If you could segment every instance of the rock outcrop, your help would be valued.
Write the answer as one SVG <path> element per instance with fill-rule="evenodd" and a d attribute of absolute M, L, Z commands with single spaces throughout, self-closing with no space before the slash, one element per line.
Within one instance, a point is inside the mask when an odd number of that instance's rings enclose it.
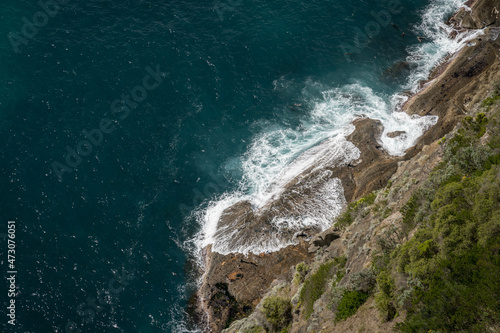
<path fill-rule="evenodd" d="M 451 22 L 455 23 L 466 29 L 481 29 L 487 27 L 496 27 L 500 26 L 500 1 L 496 0 L 478 0 L 474 2 L 474 10 L 472 11 L 465 8 L 461 8 L 457 14 L 452 18 Z"/>
<path fill-rule="evenodd" d="M 244 315 L 247 309 L 253 309 L 259 302 L 263 294 L 275 279 L 286 276 L 294 264 L 312 259 L 313 255 L 309 251 L 309 246 L 325 247 L 330 245 L 339 236 L 332 232 L 316 236 L 311 242 L 297 239 L 300 245 L 289 246 L 276 252 L 244 255 L 239 253 L 224 255 L 211 251 L 210 247 L 206 249 L 206 271 L 198 294 L 203 311 L 207 313 L 208 325 L 213 332 L 219 332 L 231 321 Z M 394 173 L 400 158 L 392 157 L 384 151 L 378 141 L 383 129 L 379 121 L 366 118 L 360 118 L 354 122 L 356 129 L 347 139 L 355 144 L 361 150 L 360 159 L 348 165 L 334 166 L 326 165 L 325 169 L 329 171 L 330 178 L 341 178 L 346 200 L 350 201 L 383 186 Z M 256 218 L 249 202 L 240 202 L 227 209 L 221 219 L 221 223 L 236 223 L 242 230 L 240 236 L 255 240 L 255 234 L 266 232 L 266 228 L 272 229 L 265 221 L 270 219 L 273 215 Z M 293 182 L 287 186 L 280 200 L 271 204 L 270 215 L 281 209 L 289 209 L 290 206 L 297 207 L 297 202 L 287 202 L 282 199 L 297 190 L 298 183 Z M 313 189 L 322 170 L 317 170 L 302 175 L 300 187 L 309 184 Z M 308 236 L 313 230 L 298 232 L 294 236 Z M 302 196 L 298 200 L 305 200 Z"/>
<path fill-rule="evenodd" d="M 442 74 L 427 84 L 422 91 L 410 98 L 403 106 L 404 111 L 410 114 L 427 115 L 439 115 L 438 123 L 430 130 L 423 134 L 415 146 L 408 151 L 406 155 L 410 156 L 421 150 L 422 147 L 442 137 L 454 128 L 461 116 L 465 115 L 467 108 L 483 100 L 491 90 L 491 82 L 498 81 L 500 73 L 500 40 L 498 36 L 499 31 L 495 29 L 486 29 L 485 34 L 464 48 L 444 66 L 446 67 Z"/>
<path fill-rule="evenodd" d="M 213 332 L 218 332 L 227 327 L 230 322 L 248 315 L 260 301 L 261 298 L 275 279 L 290 279 L 290 268 L 299 262 L 310 261 L 314 256 L 308 252 L 307 242 L 302 241 L 299 245 L 287 247 L 277 252 L 245 255 L 241 254 L 235 254 L 223 255 L 212 251 L 208 248 L 205 257 L 209 260 L 206 264 L 207 270 L 202 286 L 199 292 L 201 307 L 208 317 L 205 325 Z"/>

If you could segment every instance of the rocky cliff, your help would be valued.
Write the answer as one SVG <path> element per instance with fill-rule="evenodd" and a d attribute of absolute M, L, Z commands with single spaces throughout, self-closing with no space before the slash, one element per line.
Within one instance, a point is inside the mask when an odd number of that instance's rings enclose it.
<path fill-rule="evenodd" d="M 472 4 L 472 11 L 462 9 L 448 21 L 458 32 L 470 29 L 484 29 L 484 34 L 471 43 L 434 71 L 428 82 L 423 83 L 422 90 L 405 102 L 404 111 L 410 114 L 439 116 L 438 123 L 425 133 L 403 157 L 390 156 L 379 143 L 382 130 L 379 121 L 363 118 L 354 121 L 356 129 L 347 139 L 360 149 L 360 159 L 347 164 L 325 163 L 320 169 L 312 167 L 287 184 L 283 193 L 266 207 L 264 213 L 255 216 L 249 203 L 239 203 L 225 211 L 219 224 L 240 227 L 245 226 L 242 238 L 264 232 L 273 227 L 267 222 L 282 211 L 300 211 L 301 204 L 313 199 L 316 188 L 329 179 L 341 179 L 348 208 L 331 228 L 320 233 L 316 230 L 304 230 L 300 232 L 291 232 L 290 237 L 296 237 L 299 243 L 272 253 L 252 254 L 245 256 L 238 253 L 223 255 L 205 248 L 205 272 L 202 285 L 198 293 L 199 311 L 204 314 L 206 331 L 247 332 L 276 331 L 284 327 L 290 332 L 389 332 L 404 319 L 404 315 L 381 318 L 372 293 L 377 283 L 373 271 L 374 257 L 384 246 L 383 241 L 407 242 L 413 233 L 398 238 L 394 236 L 403 226 L 402 210 L 433 169 L 443 160 L 444 148 L 438 141 L 456 128 L 464 117 L 484 112 L 484 100 L 493 93 L 494 82 L 500 82 L 500 13 L 500 0 L 478 0 Z M 339 303 L 345 299 L 347 294 L 362 304 L 353 315 L 339 319 Z M 283 322 L 272 322 L 265 313 L 284 311 Z M 293 194 L 307 188 L 307 192 L 298 198 Z M 287 300 L 282 305 L 278 300 Z"/>

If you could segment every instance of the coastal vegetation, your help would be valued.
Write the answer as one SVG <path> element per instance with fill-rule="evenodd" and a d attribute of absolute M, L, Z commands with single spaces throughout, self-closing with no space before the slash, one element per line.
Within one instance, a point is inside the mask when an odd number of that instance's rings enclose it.
<path fill-rule="evenodd" d="M 300 314 L 298 320 L 302 323 L 311 323 L 326 310 L 334 313 L 332 325 L 337 325 L 355 315 L 368 300 L 375 304 L 382 322 L 394 322 L 390 327 L 401 332 L 483 332 L 500 330 L 500 212 L 500 112 L 497 106 L 498 100 L 490 105 L 491 97 L 482 104 L 482 110 L 473 116 L 465 116 L 455 130 L 440 141 L 442 152 L 433 171 L 417 179 L 405 171 L 395 186 L 391 180 L 384 189 L 370 193 L 349 204 L 344 213 L 337 218 L 332 227 L 351 234 L 353 222 L 369 221 L 375 227 L 391 216 L 392 221 L 374 240 L 378 247 L 371 254 L 371 266 L 352 272 L 351 259 L 346 253 L 335 257 L 326 257 L 326 252 L 319 252 L 313 261 L 296 264 L 293 281 L 288 290 L 294 290 L 291 295 L 270 296 L 263 301 L 263 313 L 271 330 L 277 332 L 289 332 L 294 312 Z M 408 184 L 412 185 L 412 193 L 404 204 L 392 193 L 408 192 Z M 370 311 L 371 304 L 362 311 Z M 353 245 L 346 240 L 345 246 Z"/>
<path fill-rule="evenodd" d="M 464 117 L 457 130 L 440 141 L 444 148 L 442 161 L 399 210 L 401 214 L 401 224 L 389 227 L 390 232 L 376 241 L 380 250 L 373 255 L 373 268 L 351 276 L 351 282 L 337 286 L 343 275 L 341 269 L 332 273 L 332 287 L 330 309 L 336 313 L 335 321 L 339 322 L 355 314 L 359 308 L 372 294 L 383 321 L 390 321 L 399 316 L 403 317 L 395 328 L 402 332 L 449 332 L 460 331 L 475 332 L 496 331 L 500 329 L 500 219 L 500 110 L 494 108 L 500 100 L 500 91 L 497 84 L 493 94 L 482 103 L 483 112 Z M 345 229 L 357 219 L 372 214 L 370 218 L 381 221 L 393 213 L 386 198 L 392 185 L 390 181 L 385 190 L 371 193 L 349 204 L 346 210 L 335 221 L 335 228 Z M 361 288 L 358 281 L 363 281 L 369 287 Z M 306 309 L 305 316 L 310 316 L 311 311 Z"/>
<path fill-rule="evenodd" d="M 303 283 L 306 276 L 310 269 L 309 266 L 302 262 L 296 265 L 296 272 L 294 277 L 294 281 L 296 285 Z"/>
<path fill-rule="evenodd" d="M 466 96 L 466 101 L 475 101 L 452 113 L 446 128 L 442 127 L 415 151 L 391 164 L 379 164 L 397 171 L 377 180 L 378 187 L 359 187 L 365 189 L 375 190 L 353 200 L 333 222 L 331 227 L 313 236 L 308 242 L 299 241 L 308 252 L 291 265 L 292 270 L 284 273 L 258 306 L 255 313 L 235 325 L 228 332 L 251 332 L 240 328 L 278 332 L 320 331 L 326 327 L 338 332 L 363 332 L 368 324 L 373 331 L 390 332 L 500 332 L 500 205 L 500 89 L 498 83 L 494 89 L 485 86 L 477 93 L 483 96 L 489 92 L 489 96 L 480 103 L 474 96 Z"/>
<path fill-rule="evenodd" d="M 375 257 L 374 268 L 377 274 L 376 304 L 384 320 L 390 320 L 401 314 L 405 314 L 405 320 L 396 327 L 402 332 L 419 332 L 426 331 L 449 332 L 459 331 L 476 332 L 497 331 L 500 327 L 500 231 L 500 144 L 499 113 L 498 109 L 487 117 L 485 113 L 480 113 L 475 117 L 465 117 L 460 129 L 446 141 L 443 161 L 430 175 L 427 181 L 416 191 L 402 208 L 402 228 L 393 232 L 396 236 L 380 240 L 381 249 Z M 484 108 L 490 108 L 492 99 L 498 97 L 498 91 L 483 103 Z"/>
<path fill-rule="evenodd" d="M 487 98 L 483 101 L 482 106 L 488 109 L 489 110 L 493 104 L 494 105 L 496 102 L 500 101 L 500 84 L 498 83 L 497 83 L 491 96 Z"/>
<path fill-rule="evenodd" d="M 263 311 L 267 321 L 271 326 L 274 331 L 280 331 L 286 327 L 292 319 L 292 315 L 291 313 L 292 307 L 289 300 L 278 296 L 271 296 L 263 300 Z"/>
<path fill-rule="evenodd" d="M 338 321 L 344 320 L 351 316 L 355 314 L 358 309 L 367 299 L 370 295 L 366 293 L 354 290 L 352 291 L 346 291 L 343 295 L 341 299 L 337 308 L 337 312 L 335 320 Z"/>

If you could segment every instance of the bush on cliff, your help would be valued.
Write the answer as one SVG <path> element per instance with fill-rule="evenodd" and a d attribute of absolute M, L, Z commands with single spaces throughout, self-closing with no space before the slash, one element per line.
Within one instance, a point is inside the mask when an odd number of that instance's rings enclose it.
<path fill-rule="evenodd" d="M 423 283 L 423 288 L 416 290 L 413 302 L 408 312 L 407 320 L 400 327 L 403 332 L 411 332 L 431 329 L 446 331 L 464 331 L 481 332 L 500 324 L 500 282 L 498 278 L 500 274 L 500 167 L 495 166 L 481 176 L 474 178 L 465 178 L 458 182 L 450 183 L 438 189 L 434 200 L 431 205 L 432 209 L 428 227 L 420 229 L 412 239 L 396 253 L 395 259 L 400 261 L 399 265 L 407 276 L 418 277 Z"/>
<path fill-rule="evenodd" d="M 309 266 L 302 262 L 296 265 L 296 273 L 294 277 L 294 283 L 298 285 L 304 282 L 305 277 L 309 271 L 310 270 Z"/>
<path fill-rule="evenodd" d="M 359 307 L 365 303 L 370 294 L 363 292 L 354 290 L 345 292 L 337 307 L 337 313 L 334 321 L 341 321 L 346 319 L 350 317 L 356 313 Z"/>
<path fill-rule="evenodd" d="M 281 297 L 276 296 L 272 296 L 267 298 L 263 302 L 263 312 L 267 321 L 271 326 L 274 331 L 280 331 L 288 325 L 292 318 L 292 314 L 291 313 L 292 307 L 289 300 Z"/>
<path fill-rule="evenodd" d="M 382 271 L 377 278 L 377 283 L 378 291 L 375 295 L 375 301 L 378 309 L 379 309 L 381 316 L 384 321 L 388 321 L 393 319 L 396 313 L 396 308 L 394 304 L 395 284 L 394 280 L 391 274 L 387 271 Z"/>
<path fill-rule="evenodd" d="M 242 332 L 244 333 L 263 333 L 267 332 L 262 327 L 258 326 L 254 326 L 251 328 L 247 329 Z"/>

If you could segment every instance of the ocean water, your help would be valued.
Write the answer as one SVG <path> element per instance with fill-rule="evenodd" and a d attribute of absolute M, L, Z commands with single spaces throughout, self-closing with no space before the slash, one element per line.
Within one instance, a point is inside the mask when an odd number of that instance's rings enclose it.
<path fill-rule="evenodd" d="M 463 2 L 454 0 L 376 1 L 296 1 L 292 0 L 244 2 L 240 0 L 176 1 L 46 0 L 38 1 L 4 0 L 0 9 L 0 141 L 0 267 L 7 276 L 7 221 L 16 221 L 16 326 L 10 325 L 3 313 L 0 332 L 199 332 L 185 310 L 199 280 L 199 248 L 212 243 L 218 252 L 275 250 L 290 243 L 276 234 L 269 243 L 257 243 L 231 248 L 223 241 L 238 234 L 217 232 L 217 221 L 223 209 L 240 200 L 250 200 L 257 210 L 279 193 L 284 184 L 307 166 L 333 158 L 354 159 L 358 149 L 343 139 L 352 129 L 350 122 L 360 114 L 382 120 L 385 127 L 383 146 L 394 155 L 402 154 L 437 119 L 433 118 L 412 118 L 397 112 L 405 98 L 404 91 L 417 91 L 418 83 L 440 59 L 464 46 L 472 35 L 449 40 L 450 28 L 442 24 Z M 312 205 L 303 218 L 275 220 L 277 226 L 293 222 L 298 228 L 311 225 L 326 227 L 345 202 L 340 183 L 332 182 L 323 187 L 325 210 Z M 403 129 L 409 134 L 403 139 L 389 139 L 385 133 Z M 8 302 L 6 281 L 0 291 L 3 312 Z M 421 44 L 417 36 L 426 37 Z"/>

